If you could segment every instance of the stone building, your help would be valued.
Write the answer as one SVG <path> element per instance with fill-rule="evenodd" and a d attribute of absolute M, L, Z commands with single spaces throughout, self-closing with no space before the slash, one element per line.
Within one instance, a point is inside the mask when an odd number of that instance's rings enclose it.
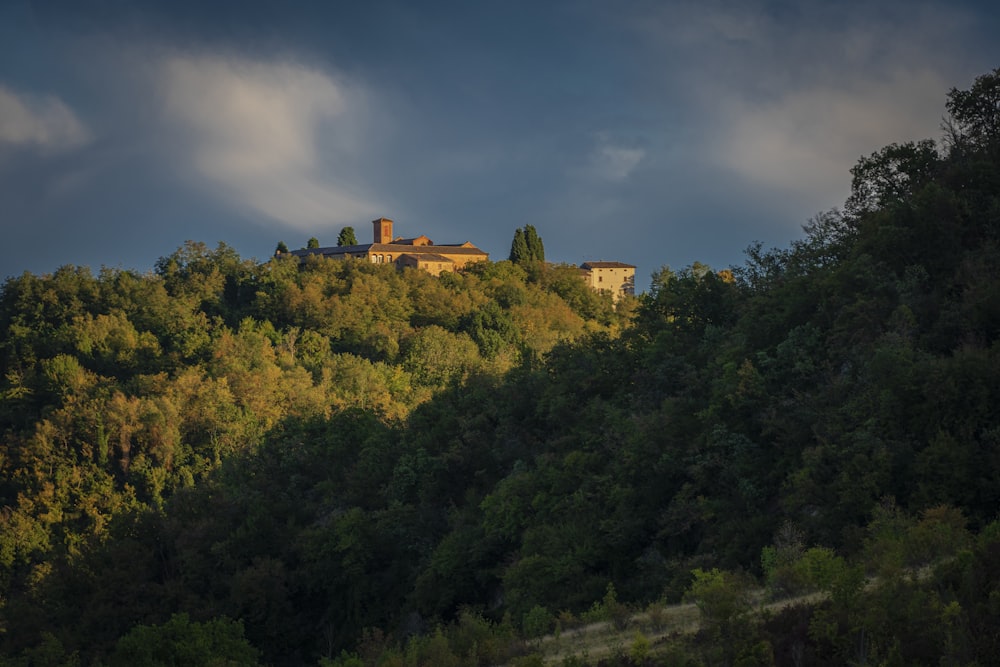
<path fill-rule="evenodd" d="M 374 235 L 373 243 L 348 246 L 339 246 L 296 250 L 289 253 L 301 258 L 311 255 L 319 255 L 333 259 L 357 258 L 375 263 L 392 263 L 398 268 L 411 267 L 425 270 L 434 275 L 439 275 L 443 272 L 457 270 L 471 263 L 489 260 L 488 254 L 470 243 L 436 245 L 427 237 L 422 235 L 414 238 L 395 237 L 393 233 L 393 221 L 387 218 L 380 218 L 373 221 Z"/>
<path fill-rule="evenodd" d="M 619 262 L 597 261 L 595 262 L 586 262 L 580 265 L 581 275 L 590 287 L 595 290 L 610 293 L 616 302 L 625 295 L 635 295 L 635 266 Z"/>

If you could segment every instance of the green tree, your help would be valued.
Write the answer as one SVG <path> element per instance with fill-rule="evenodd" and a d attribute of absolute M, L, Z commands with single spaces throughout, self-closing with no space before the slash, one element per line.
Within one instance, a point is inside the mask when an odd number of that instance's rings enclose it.
<path fill-rule="evenodd" d="M 552 614 L 544 607 L 539 605 L 535 605 L 523 616 L 522 627 L 524 637 L 528 639 L 539 639 L 551 630 L 554 620 Z"/>
<path fill-rule="evenodd" d="M 230 664 L 249 665 L 258 665 L 258 652 L 245 638 L 241 623 L 224 618 L 218 618 L 204 623 L 192 622 L 186 614 L 175 614 L 167 623 L 157 626 L 137 626 L 119 641 L 110 661 L 111 666 L 146 667 L 167 667 L 173 665 L 205 666 Z"/>
<path fill-rule="evenodd" d="M 525 225 L 524 228 L 518 228 L 515 233 L 511 248 L 509 259 L 516 264 L 523 264 L 531 262 L 543 262 L 545 258 L 543 243 L 536 230 L 532 225 Z"/>
<path fill-rule="evenodd" d="M 954 148 L 970 147 L 983 149 L 1000 145 L 1000 67 L 992 72 L 978 77 L 969 90 L 959 90 L 954 88 L 949 92 L 946 106 L 949 116 L 945 122 L 948 140 Z"/>
<path fill-rule="evenodd" d="M 852 193 L 844 205 L 849 215 L 859 216 L 909 201 L 917 190 L 922 187 L 933 177 L 940 165 L 939 158 L 934 140 L 924 140 L 917 142 L 907 142 L 903 144 L 892 144 L 859 161 L 851 170 L 852 178 Z"/>
<path fill-rule="evenodd" d="M 481 364 L 478 347 L 466 333 L 454 334 L 437 325 L 431 325 L 416 332 L 407 343 L 403 364 L 406 369 L 413 373 L 417 381 L 425 384 L 443 386 L 455 378 L 468 373 Z"/>
<path fill-rule="evenodd" d="M 543 243 L 541 238 L 537 233 L 536 229 L 531 225 L 524 226 L 524 236 L 528 251 L 528 258 L 532 261 L 536 261 L 541 262 L 545 260 L 545 255 Z"/>
<path fill-rule="evenodd" d="M 275 254 L 283 254 L 289 252 L 288 248 L 284 241 L 279 241 L 276 247 Z"/>
<path fill-rule="evenodd" d="M 493 359 L 505 348 L 509 346 L 515 346 L 520 343 L 521 337 L 509 312 L 504 310 L 494 301 L 490 301 L 483 307 L 477 310 L 464 319 L 463 328 L 479 347 L 482 355 L 486 358 Z"/>
<path fill-rule="evenodd" d="M 343 227 L 338 236 L 337 242 L 337 246 L 349 246 L 358 245 L 358 241 L 356 237 L 354 228 L 350 226 Z"/>
<path fill-rule="evenodd" d="M 735 621 L 748 615 L 751 610 L 750 582 L 741 575 L 717 569 L 706 571 L 698 568 L 692 571 L 693 580 L 684 597 L 685 601 L 692 602 L 696 605 L 706 625 L 725 629 Z"/>
<path fill-rule="evenodd" d="M 520 264 L 528 260 L 529 256 L 529 252 L 524 233 L 523 228 L 516 228 L 510 251 L 509 260 L 516 264 Z"/>
<path fill-rule="evenodd" d="M 752 610 L 751 582 L 745 575 L 714 569 L 707 571 L 698 568 L 691 571 L 694 579 L 684 597 L 685 601 L 692 602 L 699 608 L 703 628 L 711 639 L 708 658 L 711 663 L 721 656 L 723 664 L 734 664 L 735 657 L 744 649 L 748 648 L 752 634 L 750 614 Z M 716 654 L 721 650 L 722 656 Z"/>
<path fill-rule="evenodd" d="M 320 247 L 319 240 L 315 237 L 311 237 L 307 242 L 307 249 L 315 249 Z"/>

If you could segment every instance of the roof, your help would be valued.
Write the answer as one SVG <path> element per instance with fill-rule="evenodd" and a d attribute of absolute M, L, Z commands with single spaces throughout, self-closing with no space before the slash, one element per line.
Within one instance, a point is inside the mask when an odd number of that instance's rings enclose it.
<path fill-rule="evenodd" d="M 474 246 L 467 247 L 463 246 L 447 246 L 392 244 L 373 243 L 348 246 L 339 246 L 294 250 L 289 253 L 301 258 L 310 255 L 334 256 L 359 253 L 376 252 L 422 255 L 432 254 L 437 255 L 445 254 L 449 255 L 488 256 L 486 252 Z"/>
<path fill-rule="evenodd" d="M 617 268 L 628 268 L 635 269 L 636 266 L 620 262 L 610 261 L 597 261 L 595 262 L 586 262 L 581 265 L 581 268 L 586 269 Z"/>
<path fill-rule="evenodd" d="M 418 262 L 443 262 L 454 263 L 451 259 L 442 255 L 434 253 L 415 253 L 407 252 L 400 256 L 412 255 Z"/>
<path fill-rule="evenodd" d="M 383 244 L 371 244 L 370 249 L 374 251 L 387 252 L 393 252 L 415 254 L 436 254 L 459 255 L 486 255 L 488 254 L 475 246 L 469 247 L 454 247 L 430 245 L 425 246 L 419 245 Z"/>
<path fill-rule="evenodd" d="M 392 245 L 433 245 L 433 243 L 425 234 L 417 237 L 409 238 L 398 237 L 393 239 L 391 242 Z"/>
<path fill-rule="evenodd" d="M 360 245 L 326 247 L 318 248 L 307 248 L 290 251 L 290 254 L 299 257 L 304 257 L 310 255 L 320 255 L 324 256 L 366 252 L 371 248 L 373 244 L 358 244 Z"/>

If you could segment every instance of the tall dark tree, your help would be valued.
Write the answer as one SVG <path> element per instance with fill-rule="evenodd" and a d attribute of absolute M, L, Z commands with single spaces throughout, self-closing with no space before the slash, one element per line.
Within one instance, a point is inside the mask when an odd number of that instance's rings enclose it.
<path fill-rule="evenodd" d="M 284 241 L 279 241 L 276 247 L 275 254 L 280 254 L 289 252 L 288 248 Z"/>
<path fill-rule="evenodd" d="M 519 264 L 529 260 L 529 251 L 523 228 L 518 228 L 515 232 L 509 257 L 509 261 Z"/>
<path fill-rule="evenodd" d="M 320 247 L 318 239 L 315 237 L 311 237 L 307 242 L 307 249 L 314 249 Z"/>
<path fill-rule="evenodd" d="M 544 247 L 541 239 L 532 225 L 527 225 L 523 228 L 519 228 L 515 231 L 515 235 L 513 240 L 509 260 L 515 263 L 521 264 L 538 261 L 544 261 Z"/>
<path fill-rule="evenodd" d="M 529 259 L 532 261 L 544 261 L 545 257 L 543 242 L 541 238 L 537 233 L 536 229 L 531 225 L 524 226 L 524 235 L 527 246 Z"/>
<path fill-rule="evenodd" d="M 354 228 L 351 226 L 345 226 L 341 230 L 337 240 L 337 246 L 349 246 L 358 245 L 358 241 L 356 237 Z"/>

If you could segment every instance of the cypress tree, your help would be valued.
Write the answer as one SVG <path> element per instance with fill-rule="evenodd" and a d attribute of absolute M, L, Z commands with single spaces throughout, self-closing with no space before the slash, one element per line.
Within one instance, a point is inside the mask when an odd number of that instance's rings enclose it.
<path fill-rule="evenodd" d="M 532 261 L 544 261 L 545 257 L 544 248 L 542 240 L 538 235 L 536 230 L 533 225 L 526 225 L 524 228 L 524 236 L 528 251 L 528 259 Z"/>
<path fill-rule="evenodd" d="M 524 232 L 521 228 L 516 229 L 512 244 L 509 258 L 511 262 L 519 264 L 529 260 L 529 248 L 527 244 Z"/>

